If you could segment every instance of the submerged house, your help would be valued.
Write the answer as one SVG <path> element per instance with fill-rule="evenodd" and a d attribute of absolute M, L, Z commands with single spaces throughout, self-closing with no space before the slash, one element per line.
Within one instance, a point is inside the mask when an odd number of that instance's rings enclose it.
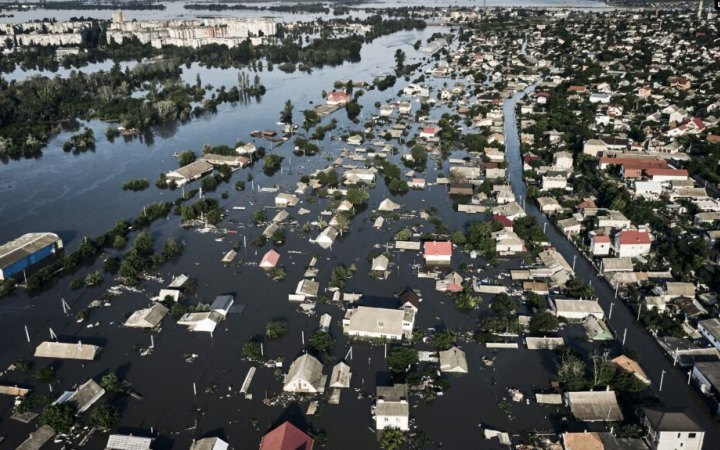
<path fill-rule="evenodd" d="M 213 333 L 218 324 L 221 322 L 224 316 L 218 312 L 212 311 L 206 312 L 196 312 L 184 314 L 178 321 L 178 325 L 182 325 L 187 326 L 189 331 L 196 332 L 206 332 Z"/>
<path fill-rule="evenodd" d="M 77 344 L 46 341 L 36 347 L 34 356 L 37 357 L 63 359 L 70 359 L 92 361 L 99 354 L 103 347 L 85 344 L 78 342 Z"/>
<path fill-rule="evenodd" d="M 308 354 L 304 354 L 296 359 L 291 365 L 285 379 L 283 387 L 283 392 L 304 393 L 320 393 L 324 392 L 327 376 L 322 374 L 323 365 L 319 360 Z"/>
<path fill-rule="evenodd" d="M 440 351 L 439 356 L 440 368 L 441 372 L 458 373 L 467 373 L 469 371 L 465 352 L 454 345 L 453 347 L 445 351 Z"/>
<path fill-rule="evenodd" d="M 138 310 L 133 313 L 124 323 L 125 327 L 137 328 L 152 329 L 158 327 L 162 320 L 170 310 L 161 303 L 155 303 L 152 307 Z"/>
<path fill-rule="evenodd" d="M 363 338 L 374 338 L 394 340 L 402 340 L 402 338 L 411 336 L 414 325 L 415 317 L 415 310 L 411 309 L 392 309 L 361 306 L 353 309 L 348 309 L 343 319 L 343 331 L 346 335 Z"/>
<path fill-rule="evenodd" d="M 351 373 L 350 366 L 341 361 L 334 366 L 331 374 L 329 387 L 333 388 L 350 388 Z"/>
<path fill-rule="evenodd" d="M 376 389 L 376 399 L 375 412 L 376 430 L 382 430 L 386 428 L 395 428 L 404 431 L 409 431 L 409 405 L 407 397 L 407 385 L 403 384 L 396 384 L 392 386 L 378 386 Z"/>

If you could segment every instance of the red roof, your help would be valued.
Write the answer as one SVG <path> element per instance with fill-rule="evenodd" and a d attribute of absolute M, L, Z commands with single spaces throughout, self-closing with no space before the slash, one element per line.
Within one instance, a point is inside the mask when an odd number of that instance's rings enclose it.
<path fill-rule="evenodd" d="M 650 177 L 655 176 L 683 176 L 688 177 L 688 171 L 684 169 L 659 168 L 650 168 L 645 170 L 646 175 Z"/>
<path fill-rule="evenodd" d="M 620 165 L 624 167 L 624 169 L 640 169 L 640 170 L 652 168 L 667 168 L 667 162 L 663 160 L 653 159 L 627 158 L 620 158 L 602 157 L 600 160 L 601 167 L 604 165 Z"/>
<path fill-rule="evenodd" d="M 260 445 L 260 450 L 312 450 L 313 446 L 313 439 L 289 422 L 286 422 L 268 433 L 262 437 Z"/>
<path fill-rule="evenodd" d="M 603 235 L 597 235 L 592 238 L 592 239 L 594 243 L 610 243 L 610 239 L 609 236 Z"/>
<path fill-rule="evenodd" d="M 425 256 L 452 256 L 452 245 L 450 241 L 442 241 L 440 242 L 425 242 L 424 247 L 425 252 Z"/>
<path fill-rule="evenodd" d="M 332 100 L 348 100 L 349 97 L 347 93 L 340 91 L 333 91 L 327 95 L 327 99 Z"/>
<path fill-rule="evenodd" d="M 649 233 L 642 231 L 630 230 L 626 230 L 619 233 L 618 236 L 620 245 L 647 244 L 651 244 L 651 241 Z"/>
<path fill-rule="evenodd" d="M 513 226 L 513 222 L 508 217 L 504 215 L 494 214 L 491 219 L 495 222 L 499 222 L 506 228 L 512 228 Z"/>
<path fill-rule="evenodd" d="M 577 85 L 579 86 L 569 86 L 567 90 L 571 92 L 584 92 L 586 91 L 586 87 L 585 86 L 581 86 Z"/>
<path fill-rule="evenodd" d="M 264 255 L 260 263 L 260 267 L 275 267 L 279 260 L 280 254 L 273 249 L 271 249 Z"/>
<path fill-rule="evenodd" d="M 437 133 L 437 129 L 435 128 L 424 128 L 423 127 L 422 132 L 428 134 L 433 134 Z"/>

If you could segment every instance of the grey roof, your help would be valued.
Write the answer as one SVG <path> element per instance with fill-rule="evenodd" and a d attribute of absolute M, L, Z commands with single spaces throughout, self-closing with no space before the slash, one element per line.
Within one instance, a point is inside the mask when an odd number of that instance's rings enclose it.
<path fill-rule="evenodd" d="M 134 312 L 126 321 L 124 325 L 128 327 L 139 328 L 153 328 L 157 327 L 168 312 L 168 308 L 158 302 L 151 307 L 139 310 Z"/>
<path fill-rule="evenodd" d="M 66 402 L 72 406 L 79 414 L 85 411 L 104 395 L 105 391 L 99 384 L 92 379 L 90 379 L 80 386 L 73 394 L 69 396 Z"/>
<path fill-rule="evenodd" d="M 145 450 L 150 449 L 150 445 L 153 440 L 150 438 L 127 435 L 114 434 L 109 436 L 106 446 L 106 450 Z"/>
<path fill-rule="evenodd" d="M 632 272 L 634 268 L 631 258 L 623 257 L 617 258 L 602 258 L 602 265 L 603 273 L 618 272 Z"/>
<path fill-rule="evenodd" d="M 720 339 L 720 320 L 717 318 L 706 319 L 708 320 L 699 321 L 697 325 L 702 325 L 702 327 L 706 329 L 708 333 L 717 339 Z"/>
<path fill-rule="evenodd" d="M 565 398 L 575 418 L 581 421 L 623 421 L 623 415 L 619 407 L 614 391 L 584 391 L 580 392 L 569 392 L 565 393 Z"/>
<path fill-rule="evenodd" d="M 200 177 L 204 174 L 213 171 L 213 166 L 209 162 L 199 159 L 176 170 L 172 171 L 167 175 L 170 177 L 178 177 L 186 179 L 192 179 Z"/>
<path fill-rule="evenodd" d="M 228 443 L 217 437 L 207 437 L 193 442 L 189 450 L 223 450 L 228 448 Z"/>
<path fill-rule="evenodd" d="M 619 438 L 614 436 L 608 432 L 601 432 L 596 433 L 607 450 L 647 450 L 647 447 L 642 439 L 638 438 Z"/>
<path fill-rule="evenodd" d="M 330 387 L 337 388 L 349 388 L 352 374 L 349 366 L 341 361 L 333 367 L 330 379 Z"/>
<path fill-rule="evenodd" d="M 376 308 L 372 307 L 360 306 L 355 309 L 351 309 L 347 310 L 345 316 L 346 330 L 352 334 L 356 332 L 363 333 L 381 333 L 390 336 L 403 334 L 403 321 L 407 312 L 399 309 Z"/>
<path fill-rule="evenodd" d="M 324 388 L 324 382 L 325 378 L 322 373 L 323 365 L 319 360 L 308 354 L 305 354 L 294 360 L 290 367 L 284 383 L 283 390 L 293 392 L 298 391 L 303 392 L 322 391 Z M 296 384 L 309 385 L 301 389 L 296 389 Z"/>
<path fill-rule="evenodd" d="M 4 244 L 0 248 L 0 269 L 7 267 L 21 260 L 43 248 L 56 242 L 62 243 L 58 235 L 51 233 L 28 233 Z"/>
<path fill-rule="evenodd" d="M 448 350 L 439 352 L 440 370 L 443 372 L 447 372 L 468 373 L 468 367 L 466 357 L 464 351 L 454 346 Z"/>
<path fill-rule="evenodd" d="M 700 432 L 704 430 L 693 420 L 682 411 L 675 410 L 664 407 L 646 407 L 641 409 L 650 425 L 655 431 L 668 431 L 691 432 Z"/>
<path fill-rule="evenodd" d="M 698 370 L 712 385 L 715 390 L 720 390 L 720 361 L 705 361 L 703 362 L 696 362 L 694 366 L 696 370 Z"/>
<path fill-rule="evenodd" d="M 46 443 L 55 436 L 55 430 L 48 425 L 44 425 L 32 434 L 19 446 L 15 450 L 38 450 Z"/>
<path fill-rule="evenodd" d="M 85 344 L 78 342 L 77 344 L 46 341 L 37 346 L 35 353 L 35 357 L 40 357 L 66 359 L 93 360 L 95 358 L 102 348 L 97 346 Z"/>
<path fill-rule="evenodd" d="M 211 311 L 216 311 L 221 310 L 226 311 L 233 305 L 234 301 L 234 297 L 231 295 L 221 295 L 216 297 L 210 307 Z"/>
<path fill-rule="evenodd" d="M 381 399 L 387 401 L 398 401 L 407 399 L 407 384 L 395 384 L 391 386 L 376 386 L 376 395 L 377 399 Z"/>

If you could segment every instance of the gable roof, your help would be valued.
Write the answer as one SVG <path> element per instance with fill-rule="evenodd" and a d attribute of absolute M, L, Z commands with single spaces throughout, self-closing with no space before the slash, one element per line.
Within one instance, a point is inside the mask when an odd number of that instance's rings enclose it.
<path fill-rule="evenodd" d="M 437 242 L 433 241 L 429 241 L 424 243 L 424 250 L 425 256 L 448 256 L 452 255 L 452 246 L 450 241 L 441 241 Z"/>
<path fill-rule="evenodd" d="M 650 244 L 651 242 L 649 233 L 643 231 L 629 230 L 625 230 L 618 233 L 618 240 L 621 245 L 631 245 Z"/>

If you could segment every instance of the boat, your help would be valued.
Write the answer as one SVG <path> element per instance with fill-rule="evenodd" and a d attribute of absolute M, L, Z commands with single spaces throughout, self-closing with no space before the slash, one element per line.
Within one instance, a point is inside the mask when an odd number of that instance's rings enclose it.
<path fill-rule="evenodd" d="M 250 136 L 255 137 L 260 137 L 262 136 L 262 132 L 259 130 L 253 130 L 250 134 Z"/>
<path fill-rule="evenodd" d="M 265 137 L 274 137 L 277 135 L 277 131 L 267 129 L 263 131 L 262 134 Z"/>

